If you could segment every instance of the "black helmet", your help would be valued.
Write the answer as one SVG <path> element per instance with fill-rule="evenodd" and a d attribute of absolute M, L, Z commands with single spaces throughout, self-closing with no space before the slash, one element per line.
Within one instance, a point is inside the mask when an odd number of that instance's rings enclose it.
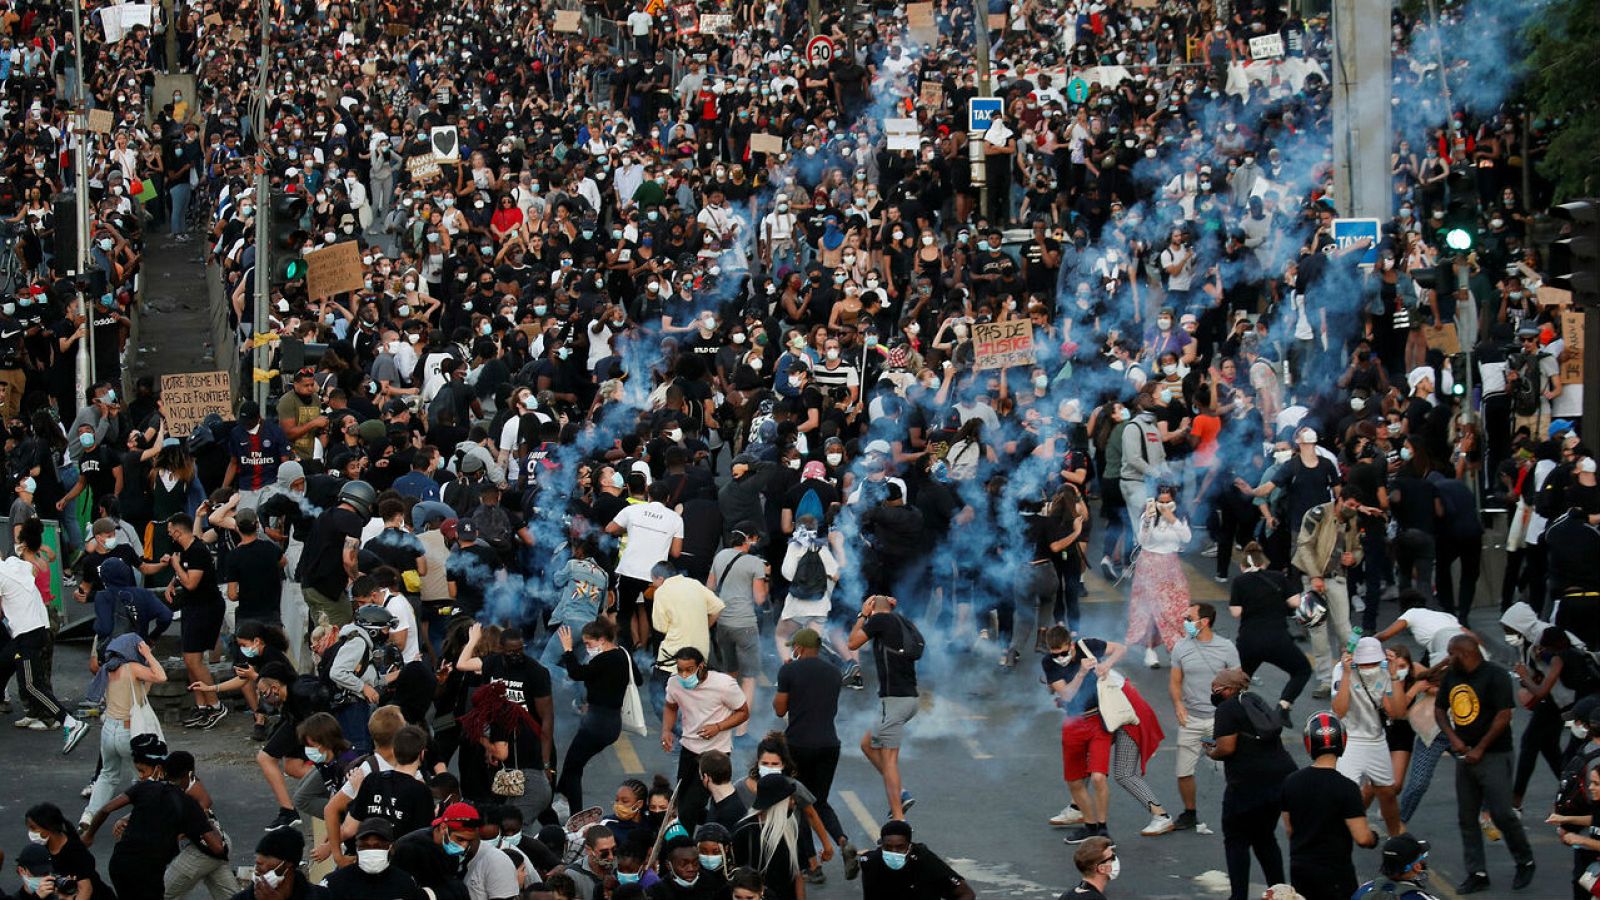
<path fill-rule="evenodd" d="M 1308 718 L 1303 730 L 1304 741 L 1308 754 L 1314 758 L 1329 753 L 1341 755 L 1346 747 L 1347 735 L 1345 727 L 1340 719 L 1330 711 L 1320 711 Z"/>
<path fill-rule="evenodd" d="M 366 605 L 361 607 L 356 611 L 354 619 L 358 626 L 371 630 L 379 630 L 393 627 L 397 622 L 397 617 L 383 606 L 373 605 Z"/>
<path fill-rule="evenodd" d="M 354 480 L 345 483 L 339 490 L 338 502 L 350 504 L 358 514 L 365 518 L 371 517 L 376 504 L 376 492 L 370 484 L 361 480 Z"/>

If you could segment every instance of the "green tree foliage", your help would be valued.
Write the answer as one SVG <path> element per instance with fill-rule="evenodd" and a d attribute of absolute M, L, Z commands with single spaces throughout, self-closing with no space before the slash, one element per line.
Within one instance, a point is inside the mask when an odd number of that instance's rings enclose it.
<path fill-rule="evenodd" d="M 1600 188 L 1600 106 L 1596 92 L 1596 73 L 1600 71 L 1600 4 L 1593 0 L 1549 0 L 1540 14 L 1530 18 L 1523 32 L 1530 50 L 1527 62 L 1526 92 L 1534 114 L 1550 123 L 1550 143 L 1539 170 L 1554 184 L 1557 200 L 1590 194 Z"/>

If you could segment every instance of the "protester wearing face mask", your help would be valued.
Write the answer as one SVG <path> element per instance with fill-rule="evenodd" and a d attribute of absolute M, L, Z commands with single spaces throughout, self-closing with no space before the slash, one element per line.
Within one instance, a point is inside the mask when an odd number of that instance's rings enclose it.
<path fill-rule="evenodd" d="M 393 824 L 385 818 L 371 817 L 361 822 L 356 833 L 356 862 L 329 873 L 321 884 L 333 897 L 348 897 L 354 900 L 421 900 L 427 896 L 411 875 L 391 865 L 390 853 L 395 837 Z"/>
<path fill-rule="evenodd" d="M 460 871 L 470 897 L 483 900 L 500 900 L 517 897 L 519 892 L 515 866 L 505 852 L 481 840 L 478 828 L 481 820 L 477 808 L 471 804 L 457 801 L 447 806 L 434 821 L 431 831 L 414 831 L 411 835 L 428 835 Z"/>
<path fill-rule="evenodd" d="M 974 900 L 976 894 L 964 878 L 925 844 L 912 842 L 912 825 L 902 820 L 893 820 L 882 825 L 877 847 L 861 853 L 863 897 L 912 897 L 932 894 L 953 900 Z"/>

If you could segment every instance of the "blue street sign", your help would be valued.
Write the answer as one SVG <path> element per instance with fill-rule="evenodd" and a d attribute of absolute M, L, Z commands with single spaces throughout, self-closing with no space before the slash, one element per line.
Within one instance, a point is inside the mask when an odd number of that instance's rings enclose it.
<path fill-rule="evenodd" d="M 986 133 L 994 119 L 1001 115 L 1003 108 L 1003 103 L 1000 98 L 980 97 L 969 98 L 969 111 L 968 131 L 974 133 Z"/>
<path fill-rule="evenodd" d="M 1378 245 L 1380 238 L 1380 227 L 1379 220 L 1375 218 L 1338 218 L 1333 221 L 1333 235 L 1337 249 L 1341 251 L 1364 238 L 1369 240 L 1370 244 L 1359 260 L 1360 265 L 1374 265 L 1378 258 Z"/>

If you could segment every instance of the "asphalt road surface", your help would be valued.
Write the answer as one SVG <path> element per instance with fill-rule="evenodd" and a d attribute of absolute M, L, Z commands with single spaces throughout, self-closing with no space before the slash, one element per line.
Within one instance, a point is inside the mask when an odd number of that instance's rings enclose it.
<path fill-rule="evenodd" d="M 1016 671 L 997 671 L 998 650 L 950 657 L 932 645 L 925 670 L 943 662 L 942 672 L 923 676 L 922 712 L 911 722 L 903 760 L 904 779 L 919 801 L 908 817 L 917 835 L 966 877 L 980 897 L 1038 900 L 1056 897 L 1077 882 L 1069 848 L 1045 821 L 1068 802 L 1059 753 L 1059 716 L 1046 696 L 1036 654 L 1027 654 Z M 1227 891 L 1220 832 L 1221 772 L 1202 759 L 1198 777 L 1200 819 L 1215 833 L 1181 832 L 1145 839 L 1137 834 L 1147 818 L 1126 792 L 1112 788 L 1111 828 L 1124 864 L 1110 896 L 1147 898 L 1224 896 Z M 7 761 L 0 799 L 0 845 L 9 863 L 26 841 L 23 812 L 32 803 L 52 799 L 74 818 L 83 808 L 78 793 L 94 771 L 98 729 L 69 758 L 60 756 L 60 735 L 0 727 L 0 757 Z M 247 715 L 230 715 L 211 732 L 186 732 L 173 722 L 166 727 L 171 746 L 193 752 L 215 801 L 219 819 L 232 838 L 234 864 L 247 866 L 260 831 L 273 814 L 273 804 L 255 765 Z M 870 845 L 887 813 L 881 782 L 855 746 L 873 716 L 875 697 L 869 664 L 867 691 L 843 693 L 839 729 L 846 748 L 834 789 L 833 804 L 857 845 Z M 1432 843 L 1433 888 L 1440 897 L 1453 898 L 1452 886 L 1464 877 L 1453 796 L 1454 762 L 1446 758 L 1410 828 Z M 1553 775 L 1541 767 L 1529 791 L 1528 820 L 1540 871 L 1525 897 L 1554 898 L 1569 895 L 1570 851 L 1561 846 L 1539 812 L 1556 787 Z M 1151 760 L 1146 778 L 1174 816 L 1181 808 L 1173 774 L 1175 727 L 1166 693 L 1168 669 L 1146 670 L 1135 651 L 1122 668 L 1157 710 L 1170 736 Z M 662 753 L 655 737 L 624 736 L 623 740 L 589 766 L 585 784 L 592 798 L 608 794 L 623 777 L 674 772 L 675 760 Z M 1125 607 L 1121 594 L 1093 575 L 1082 628 L 1087 635 L 1122 640 Z M 58 647 L 55 685 L 63 699 L 79 697 L 87 680 L 85 644 Z M 1193 597 L 1226 604 L 1226 587 L 1210 580 L 1211 561 L 1192 557 L 1188 566 Z M 1492 896 L 1511 896 L 1512 861 L 1503 843 L 1488 844 Z M 808 890 L 816 898 L 860 898 L 860 883 L 845 882 L 838 859 L 825 865 L 828 883 Z M 758 735 L 774 722 L 766 681 L 757 698 L 751 733 Z M 557 693 L 558 745 L 563 751 L 575 724 L 567 698 Z M 1355 862 L 1362 879 L 1376 874 L 1377 853 L 1358 849 Z M 1283 675 L 1265 667 L 1257 689 L 1274 698 Z M 1295 709 L 1298 721 L 1325 705 L 1307 691 Z M 754 743 L 740 743 L 735 754 L 736 770 L 751 763 Z M 0 866 L 0 890 L 16 889 L 15 866 Z M 1285 734 L 1291 753 L 1300 764 L 1307 762 L 1297 734 Z M 1235 622 L 1223 611 L 1218 631 L 1231 638 Z M 94 848 L 103 865 L 112 847 L 108 838 Z M 1493 626 L 1494 616 L 1485 609 L 1473 624 Z M 1506 659 L 1497 626 L 1488 637 Z M 1375 806 L 1368 815 L 1381 836 L 1381 821 Z M 1379 617 L 1385 624 L 1395 616 L 1388 603 Z M 1519 712 L 1514 730 L 1520 735 L 1526 714 Z M 1256 896 L 1266 887 L 1255 868 Z"/>

